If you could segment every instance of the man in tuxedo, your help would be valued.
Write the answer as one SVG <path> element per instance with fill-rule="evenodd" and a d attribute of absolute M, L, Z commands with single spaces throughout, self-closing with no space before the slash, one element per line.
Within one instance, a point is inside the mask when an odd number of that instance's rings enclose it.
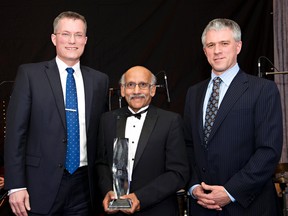
<path fill-rule="evenodd" d="M 103 114 L 100 122 L 99 141 L 98 174 L 100 186 L 103 196 L 106 195 L 103 201 L 104 210 L 109 213 L 118 213 L 118 215 L 128 214 L 132 214 L 144 216 L 168 215 L 175 216 L 179 216 L 176 192 L 185 187 L 189 176 L 189 170 L 185 146 L 182 123 L 180 115 L 175 113 L 163 110 L 154 106 L 150 105 L 152 98 L 156 92 L 156 78 L 147 68 L 140 66 L 134 66 L 124 73 L 120 81 L 121 89 L 121 95 L 126 99 L 128 106 Z M 130 187 L 130 193 L 121 197 L 132 200 L 132 208 L 120 211 L 108 209 L 109 202 L 116 197 L 113 191 L 112 175 L 113 153 L 113 144 L 115 138 L 128 138 L 128 179 Z"/>
<path fill-rule="evenodd" d="M 188 185 L 191 196 L 190 215 L 205 216 L 215 215 L 236 216 L 264 216 L 279 215 L 276 191 L 272 179 L 275 168 L 280 158 L 282 147 L 282 120 L 280 96 L 276 84 L 271 81 L 249 75 L 240 69 L 237 60 L 237 56 L 240 52 L 242 44 L 240 26 L 235 22 L 228 19 L 214 19 L 207 25 L 202 35 L 202 40 L 204 52 L 212 69 L 210 78 L 189 88 L 187 95 L 184 114 L 185 136 L 189 161 L 192 172 Z"/>
<path fill-rule="evenodd" d="M 71 215 L 92 216 L 91 208 L 94 203 L 94 168 L 97 140 L 97 133 L 101 114 L 107 110 L 108 76 L 100 72 L 80 64 L 80 58 L 84 50 L 87 41 L 86 32 L 87 26 L 85 18 L 77 13 L 69 11 L 60 14 L 56 17 L 53 24 L 54 30 L 51 39 L 56 48 L 56 58 L 49 61 L 22 65 L 19 67 L 13 92 L 10 99 L 7 117 L 7 128 L 5 146 L 5 188 L 9 190 L 9 202 L 14 213 L 19 216 L 36 215 Z M 73 120 L 75 121 L 74 140 L 75 147 L 69 148 L 73 140 L 69 134 L 70 128 L 66 124 L 68 120 L 68 113 L 73 113 L 77 115 Z M 75 169 L 71 171 L 69 161 L 73 153 L 67 152 L 75 148 Z M 72 110 L 67 103 L 72 97 L 72 92 L 75 106 Z M 67 90 L 73 85 L 74 91 Z M 68 72 L 71 72 L 68 83 Z"/>

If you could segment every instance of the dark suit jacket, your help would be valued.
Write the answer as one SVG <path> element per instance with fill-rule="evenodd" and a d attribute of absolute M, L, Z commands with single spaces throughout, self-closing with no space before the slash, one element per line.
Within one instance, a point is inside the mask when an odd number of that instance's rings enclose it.
<path fill-rule="evenodd" d="M 184 115 L 186 144 L 192 171 L 192 176 L 189 183 L 189 187 L 202 182 L 212 185 L 222 185 L 236 200 L 236 202 L 228 204 L 220 215 L 246 216 L 251 215 L 255 216 L 272 215 L 277 215 L 277 201 L 275 189 L 272 180 L 272 176 L 281 154 L 282 146 L 282 125 L 281 104 L 278 89 L 274 82 L 245 74 L 241 69 L 232 82 L 224 97 L 217 114 L 209 139 L 207 150 L 203 146 L 203 103 L 209 80 L 207 80 L 189 88 L 187 96 Z M 214 211 L 210 211 L 200 207 L 193 198 L 190 207 L 191 215 L 203 216 L 216 215 Z"/>
<path fill-rule="evenodd" d="M 64 101 L 59 72 L 56 63 L 55 59 L 50 61 L 32 64 L 26 64 L 19 67 L 13 92 L 9 103 L 7 121 L 7 129 L 5 145 L 5 188 L 8 189 L 27 187 L 30 195 L 30 202 L 33 212 L 46 214 L 53 203 L 59 187 L 63 173 L 67 145 Z M 106 99 L 108 90 L 108 76 L 85 66 L 81 66 L 81 70 L 83 78 L 85 94 L 86 131 L 87 135 L 88 168 L 89 174 L 91 196 L 92 200 L 94 196 L 94 168 L 97 140 L 97 133 L 101 114 L 107 109 Z"/>
<path fill-rule="evenodd" d="M 135 157 L 132 180 L 130 187 L 130 192 L 135 193 L 140 201 L 141 211 L 134 214 L 151 216 L 168 215 L 178 216 L 178 207 L 176 197 L 176 193 L 179 189 L 184 188 L 189 176 L 189 170 L 188 166 L 184 140 L 182 123 L 180 115 L 157 108 L 150 105 L 142 130 Z M 117 121 L 125 121 L 121 130 L 125 131 L 126 118 L 127 106 L 126 107 L 110 112 L 104 114 L 101 119 L 99 136 L 100 140 L 101 149 L 99 149 L 99 159 L 104 159 L 97 164 L 100 180 L 100 186 L 104 196 L 108 191 L 113 190 L 112 185 L 112 176 L 111 171 L 113 155 L 113 141 L 116 136 Z M 104 163 L 107 152 L 108 164 Z"/>

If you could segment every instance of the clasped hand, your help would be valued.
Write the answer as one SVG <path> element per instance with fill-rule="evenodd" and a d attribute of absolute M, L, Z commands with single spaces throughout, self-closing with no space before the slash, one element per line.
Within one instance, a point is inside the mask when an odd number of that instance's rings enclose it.
<path fill-rule="evenodd" d="M 197 203 L 203 207 L 208 209 L 212 209 L 216 210 L 221 211 L 223 207 L 230 203 L 231 201 L 223 186 L 220 186 L 208 185 L 203 182 L 193 190 L 193 195 L 198 199 Z"/>

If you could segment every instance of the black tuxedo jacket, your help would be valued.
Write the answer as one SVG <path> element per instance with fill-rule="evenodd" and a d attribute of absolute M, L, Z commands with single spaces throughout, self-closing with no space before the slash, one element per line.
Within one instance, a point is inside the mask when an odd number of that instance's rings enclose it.
<path fill-rule="evenodd" d="M 190 207 L 191 215 L 203 216 L 216 215 L 243 216 L 254 215 L 252 216 L 274 215 L 278 214 L 276 193 L 272 178 L 276 166 L 279 160 L 282 149 L 282 124 L 281 105 L 279 93 L 277 87 L 274 82 L 249 75 L 240 70 L 230 85 L 223 99 L 218 111 L 208 142 L 208 149 L 203 148 L 204 137 L 203 128 L 203 103 L 207 87 L 210 79 L 189 88 L 187 95 L 184 115 L 185 129 L 185 135 L 189 160 L 192 171 L 192 176 L 189 183 L 189 187 L 202 182 L 212 185 L 222 185 L 237 201 L 227 205 L 222 212 L 210 211 L 203 208 L 193 199 Z"/>
<path fill-rule="evenodd" d="M 160 109 L 150 105 L 141 133 L 136 152 L 133 171 L 132 181 L 130 185 L 130 193 L 135 193 L 140 201 L 141 210 L 134 214 L 151 216 L 168 215 L 174 216 L 178 215 L 178 207 L 176 197 L 176 192 L 185 186 L 189 176 L 189 170 L 188 166 L 184 140 L 182 123 L 180 115 Z M 110 112 L 104 114 L 101 119 L 99 136 L 100 140 L 99 158 L 98 169 L 100 180 L 99 180 L 103 195 L 112 189 L 112 176 L 111 171 L 113 155 L 113 141 L 117 133 L 117 121 L 124 121 L 123 127 L 119 128 L 124 135 L 126 120 L 125 114 L 127 111 L 127 106 L 126 107 Z M 109 161 L 105 163 L 105 158 Z"/>
<path fill-rule="evenodd" d="M 59 187 L 63 173 L 66 151 L 66 126 L 64 102 L 59 72 L 55 59 L 50 61 L 38 63 L 21 65 L 18 71 L 14 88 L 9 104 L 7 123 L 7 131 L 5 145 L 5 188 L 9 189 L 27 187 L 30 198 L 30 202 L 33 212 L 44 214 L 48 212 L 53 203 Z M 101 114 L 107 109 L 108 76 L 100 72 L 84 66 L 80 66 L 83 78 L 85 94 L 85 105 L 88 163 L 91 197 L 93 201 L 94 194 L 94 168 L 97 140 L 97 133 Z"/>

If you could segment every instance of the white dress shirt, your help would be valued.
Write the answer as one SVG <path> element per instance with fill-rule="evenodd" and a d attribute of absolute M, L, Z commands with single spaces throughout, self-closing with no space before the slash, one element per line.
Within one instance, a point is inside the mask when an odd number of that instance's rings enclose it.
<path fill-rule="evenodd" d="M 219 108 L 224 97 L 232 81 L 237 74 L 240 68 L 239 68 L 238 64 L 235 64 L 234 66 L 219 76 L 220 77 L 222 81 L 220 84 L 219 97 L 218 108 Z M 208 85 L 204 101 L 203 108 L 203 128 L 205 123 L 205 118 L 207 106 L 210 96 L 212 92 L 213 82 L 213 80 L 216 76 L 212 71 L 211 75 L 211 79 Z"/>
<path fill-rule="evenodd" d="M 73 75 L 75 80 L 77 92 L 78 107 L 79 119 L 80 144 L 80 167 L 88 164 L 87 159 L 87 142 L 86 133 L 85 112 L 85 96 L 83 80 L 82 75 L 80 68 L 80 62 L 77 63 L 77 64 L 72 67 L 74 71 Z M 66 98 L 66 84 L 67 74 L 66 68 L 70 66 L 68 66 L 61 60 L 57 57 L 56 58 L 56 63 L 58 67 L 63 92 L 64 102 L 65 104 Z M 12 189 L 8 191 L 8 195 L 17 191 L 23 190 L 27 188 L 18 188 L 16 189 Z"/>
<path fill-rule="evenodd" d="M 77 63 L 77 64 L 72 67 L 74 71 L 73 75 L 75 80 L 77 92 L 78 107 L 79 119 L 80 144 L 80 167 L 88 164 L 87 161 L 87 142 L 86 131 L 85 110 L 85 96 L 83 79 L 82 74 L 80 68 L 80 62 Z M 68 66 L 62 61 L 57 57 L 56 58 L 56 62 L 59 70 L 62 88 L 63 92 L 64 102 L 65 104 L 66 98 L 66 84 L 67 74 L 66 68 L 70 66 Z"/>
<path fill-rule="evenodd" d="M 126 123 L 125 134 L 125 138 L 128 138 L 128 143 L 129 141 L 128 148 L 128 178 L 129 182 L 132 181 L 132 177 L 134 161 L 135 156 L 138 144 L 139 139 L 141 134 L 142 129 L 147 113 L 147 112 L 141 114 L 141 118 L 139 119 L 133 116 L 127 118 Z M 140 112 L 149 107 L 147 106 L 142 108 L 137 112 Z M 135 113 L 132 109 L 128 107 L 129 110 L 133 113 Z"/>
<path fill-rule="evenodd" d="M 220 77 L 222 81 L 220 84 L 219 97 L 218 108 L 219 108 L 224 97 L 231 83 L 239 71 L 239 66 L 237 62 L 234 66 L 223 73 L 218 77 Z M 204 101 L 203 106 L 203 128 L 205 124 L 205 118 L 208 101 L 212 92 L 213 83 L 213 79 L 217 76 L 212 72 L 211 73 L 211 79 L 208 85 Z M 195 198 L 192 193 L 192 192 L 196 186 L 197 187 L 199 184 L 197 184 L 190 187 L 189 192 L 192 197 Z M 225 188 L 224 188 L 226 192 L 230 198 L 233 203 L 235 200 Z"/>

